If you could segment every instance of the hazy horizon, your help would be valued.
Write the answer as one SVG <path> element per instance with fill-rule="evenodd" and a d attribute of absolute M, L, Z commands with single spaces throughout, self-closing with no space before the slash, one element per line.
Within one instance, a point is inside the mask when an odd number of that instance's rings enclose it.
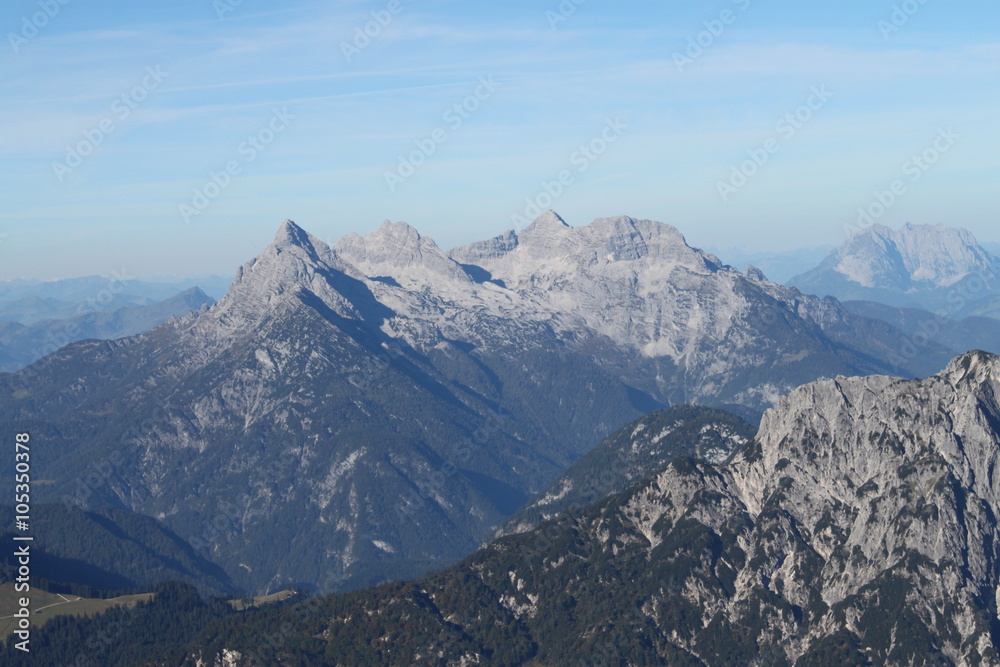
<path fill-rule="evenodd" d="M 118 267 L 102 273 L 87 273 L 41 277 L 14 276 L 0 279 L 0 283 L 11 283 L 21 281 L 53 282 L 94 277 L 112 277 L 127 275 L 130 280 L 159 283 L 188 282 L 199 279 L 232 279 L 240 266 L 258 256 L 272 240 L 273 233 L 257 239 L 259 247 L 257 251 L 230 267 L 219 267 L 215 270 L 185 273 L 181 272 L 159 273 L 143 271 L 141 267 Z M 783 257 L 799 261 L 803 271 L 814 266 L 837 247 L 830 244 L 818 244 L 777 250 L 745 248 L 719 243 L 696 244 L 685 234 L 683 229 L 679 228 L 689 246 L 714 254 L 726 264 L 742 269 L 745 265 L 760 259 L 767 259 L 771 264 Z M 801 271 L 769 272 L 768 268 L 758 265 L 769 279 L 782 284 Z M 977 236 L 977 240 L 989 253 L 1000 254 L 1000 242 L 985 241 Z M 332 247 L 342 235 L 320 238 L 321 241 Z M 571 227 L 578 227 L 590 224 L 593 220 L 582 223 L 566 220 Z M 461 244 L 444 246 L 438 245 L 447 252 Z M 313 233 L 309 227 L 292 220 L 307 232 Z M 468 240 L 470 241 L 485 240 L 487 236 Z M 282 222 L 275 226 L 275 231 L 281 226 Z M 363 233 L 375 231 L 373 227 Z M 812 259 L 807 265 L 801 263 Z"/>
<path fill-rule="evenodd" d="M 893 228 L 907 222 L 969 228 L 983 243 L 998 242 L 994 161 L 1000 147 L 1000 92 L 988 84 L 1000 70 L 1000 44 L 990 29 L 1000 14 L 996 3 L 869 3 L 853 0 L 834 5 L 726 0 L 703 6 L 620 6 L 589 0 L 473 6 L 452 2 L 294 2 L 278 11 L 253 0 L 190 0 L 153 7 L 115 0 L 94 7 L 65 0 L 15 0 L 0 10 L 7 40 L 0 67 L 6 97 L 0 105 L 0 121 L 6 126 L 0 224 L 0 280 L 100 275 L 127 266 L 137 275 L 230 273 L 265 246 L 282 219 L 291 218 L 324 241 L 373 230 L 385 219 L 407 222 L 446 249 L 516 227 L 530 205 L 555 209 L 575 227 L 614 214 L 672 223 L 697 248 L 729 247 L 752 253 L 840 245 L 848 225 L 900 185 L 876 220 Z"/>

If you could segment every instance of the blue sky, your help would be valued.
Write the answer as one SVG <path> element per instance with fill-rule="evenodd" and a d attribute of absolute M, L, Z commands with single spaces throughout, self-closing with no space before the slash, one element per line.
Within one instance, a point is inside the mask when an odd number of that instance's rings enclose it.
<path fill-rule="evenodd" d="M 407 0 L 272 3 L 259 0 L 181 0 L 170 3 L 70 0 L 6 0 L 0 13 L 5 38 L 0 47 L 0 201 L 0 279 L 66 277 L 126 270 L 135 275 L 229 273 L 264 247 L 285 217 L 331 243 L 347 231 L 368 232 L 386 219 L 407 221 L 446 248 L 503 232 L 530 213 L 529 201 L 551 206 L 574 226 L 617 213 L 675 224 L 693 245 L 774 251 L 841 242 L 850 223 L 897 179 L 906 187 L 877 220 L 894 227 L 907 221 L 969 227 L 982 241 L 1000 241 L 997 183 L 1000 130 L 1000 7 L 996 2 L 723 0 L 695 3 L 613 3 L 605 0 L 484 3 Z M 912 156 L 934 158 L 915 170 Z M 373 37 L 354 40 L 366 27 Z"/>

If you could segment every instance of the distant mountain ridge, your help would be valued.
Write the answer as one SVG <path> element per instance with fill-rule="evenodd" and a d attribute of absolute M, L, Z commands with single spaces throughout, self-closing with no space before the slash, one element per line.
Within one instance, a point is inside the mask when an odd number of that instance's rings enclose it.
<path fill-rule="evenodd" d="M 0 372 L 15 372 L 67 344 L 90 338 L 97 339 L 115 339 L 133 336 L 146 331 L 173 317 L 182 317 L 195 310 L 209 306 L 215 302 L 198 287 L 193 287 L 168 299 L 143 305 L 125 306 L 112 311 L 88 310 L 65 319 L 44 319 L 29 325 L 0 321 Z"/>
<path fill-rule="evenodd" d="M 168 282 L 140 281 L 124 271 L 117 271 L 108 276 L 88 276 L 55 280 L 27 280 L 23 279 L 0 281 L 0 321 L 11 321 L 27 325 L 46 319 L 65 319 L 86 312 L 107 312 L 128 306 L 147 305 L 170 298 L 197 286 L 214 299 L 222 298 L 232 279 L 218 276 L 205 276 Z"/>
<path fill-rule="evenodd" d="M 898 307 L 867 301 L 844 301 L 843 306 L 852 312 L 867 317 L 881 320 L 891 324 L 908 335 L 911 348 L 918 351 L 925 341 L 934 341 L 956 351 L 967 351 L 976 349 L 1000 355 L 1000 325 L 995 318 L 974 315 L 958 319 L 949 318 L 923 309 Z"/>
<path fill-rule="evenodd" d="M 973 235 L 966 230 L 935 225 L 915 225 L 908 223 L 898 230 L 877 224 L 851 237 L 815 268 L 791 279 L 788 283 L 808 293 L 834 296 L 842 300 L 868 300 L 895 306 L 921 307 L 957 318 L 973 315 L 998 315 L 997 301 L 1000 296 L 1000 260 L 978 243 Z"/>

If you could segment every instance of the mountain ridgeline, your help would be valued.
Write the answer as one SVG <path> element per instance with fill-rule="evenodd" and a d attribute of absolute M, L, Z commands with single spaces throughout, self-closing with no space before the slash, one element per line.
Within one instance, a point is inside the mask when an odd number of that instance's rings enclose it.
<path fill-rule="evenodd" d="M 683 456 L 649 471 L 636 482 L 589 507 L 560 514 L 527 531 L 497 539 L 454 566 L 419 579 L 239 613 L 216 608 L 178 590 L 141 608 L 127 624 L 119 612 L 43 631 L 41 646 L 55 656 L 72 652 L 72 637 L 116 629 L 119 640 L 104 650 L 109 660 L 126 654 L 142 664 L 199 665 L 530 665 L 571 664 L 654 665 L 1000 665 L 997 602 L 1000 591 L 1000 482 L 996 475 L 1000 444 L 1000 356 L 973 351 L 953 360 L 944 371 L 920 381 L 880 376 L 825 379 L 795 389 L 765 413 L 758 432 L 721 464 Z M 734 416 L 723 431 L 721 414 L 656 413 L 606 442 L 647 444 L 643 431 L 671 426 L 690 435 L 689 450 L 696 449 L 705 425 L 721 434 L 740 425 Z M 166 651 L 168 630 L 154 621 L 166 617 L 177 618 L 178 640 Z"/>
<path fill-rule="evenodd" d="M 234 595 L 238 592 L 222 569 L 196 553 L 192 547 L 154 518 L 109 508 L 87 511 L 60 504 L 37 504 L 32 507 L 32 519 L 38 529 L 31 544 L 31 585 L 52 592 L 71 592 L 89 597 L 150 590 L 158 583 L 170 580 L 190 584 L 205 596 Z M 0 581 L 13 580 L 18 564 L 13 554 L 6 554 L 0 562 Z M 11 543 L 14 531 L 3 531 L 3 542 Z M 8 517 L 13 515 L 13 507 L 5 507 Z"/>
<path fill-rule="evenodd" d="M 259 664 L 412 665 L 416 664 L 813 665 L 998 665 L 1000 570 L 998 455 L 1000 451 L 1000 357 L 975 351 L 956 359 L 941 373 L 921 381 L 877 376 L 824 380 L 796 389 L 765 414 L 758 434 L 722 466 L 689 458 L 676 459 L 651 476 L 583 512 L 557 517 L 528 532 L 499 539 L 451 568 L 416 580 L 315 600 L 262 615 L 221 621 L 189 646 L 189 660 L 226 655 L 232 665 Z M 272 641 L 255 640 L 278 627 L 292 628 Z"/>
<path fill-rule="evenodd" d="M 574 228 L 550 211 L 526 228 L 446 252 L 404 223 L 386 223 L 368 236 L 348 235 L 331 248 L 288 220 L 261 254 L 241 267 L 224 297 L 214 304 L 135 336 L 112 341 L 81 340 L 14 374 L 0 375 L 0 421 L 33 434 L 33 465 L 52 482 L 36 489 L 42 500 L 69 502 L 90 508 L 107 505 L 155 517 L 227 571 L 238 588 L 263 593 L 293 584 L 322 591 L 343 590 L 438 569 L 467 555 L 497 531 L 518 507 L 545 488 L 598 439 L 653 409 L 686 403 L 726 407 L 754 421 L 786 391 L 817 378 L 880 373 L 919 377 L 942 367 L 951 353 L 930 342 L 917 355 L 899 356 L 906 335 L 884 322 L 852 313 L 833 299 L 820 299 L 768 281 L 757 271 L 741 272 L 688 245 L 675 227 L 651 221 L 614 216 Z"/>
<path fill-rule="evenodd" d="M 76 312 L 72 316 L 61 319 L 42 319 L 27 324 L 9 321 L 0 321 L 0 371 L 15 372 L 68 343 L 86 339 L 115 339 L 136 335 L 152 328 L 173 317 L 182 317 L 191 311 L 210 306 L 214 301 L 196 286 L 165 300 L 144 305 L 125 306 L 112 311 L 104 311 L 84 308 L 87 304 L 77 305 Z"/>
<path fill-rule="evenodd" d="M 607 497 L 621 492 L 643 477 L 658 471 L 677 457 L 693 457 L 716 463 L 724 462 L 733 452 L 753 438 L 756 428 L 733 414 L 718 409 L 695 406 L 679 406 L 655 411 L 626 425 L 602 441 L 572 465 L 547 488 L 524 506 L 510 519 L 498 535 L 526 532 L 541 523 L 567 511 L 579 511 Z"/>

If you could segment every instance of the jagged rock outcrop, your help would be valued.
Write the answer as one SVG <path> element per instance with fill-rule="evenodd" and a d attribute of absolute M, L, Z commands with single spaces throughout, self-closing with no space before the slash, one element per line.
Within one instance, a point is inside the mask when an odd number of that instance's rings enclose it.
<path fill-rule="evenodd" d="M 523 503 L 612 430 L 652 409 L 678 403 L 732 404 L 754 419 L 783 392 L 818 377 L 899 370 L 890 357 L 899 347 L 899 331 L 849 314 L 834 300 L 820 300 L 734 269 L 686 244 L 677 229 L 660 223 L 612 217 L 575 229 L 550 212 L 525 230 L 449 256 L 404 223 L 387 224 L 368 237 L 349 236 L 332 249 L 290 221 L 283 223 L 270 246 L 240 269 L 225 297 L 211 307 L 125 340 L 71 344 L 14 376 L 0 376 L 0 420 L 34 430 L 57 445 L 42 494 L 91 506 L 112 504 L 155 516 L 225 566 L 238 584 L 256 592 L 296 582 L 329 591 L 424 572 L 461 557 L 483 542 Z M 935 358 L 931 347 L 914 360 L 926 366 Z"/>
<path fill-rule="evenodd" d="M 342 661 L 390 664 L 576 664 L 582 660 L 606 664 L 807 665 L 998 665 L 1000 568 L 998 456 L 1000 452 L 1000 357 L 974 351 L 954 360 L 943 372 L 921 381 L 879 376 L 828 379 L 797 388 L 766 413 L 757 436 L 723 466 L 681 457 L 628 490 L 582 513 L 556 518 L 530 532 L 499 539 L 454 567 L 419 580 L 322 600 L 296 611 L 322 641 L 308 650 L 302 641 L 269 646 L 247 642 L 231 631 L 220 644 L 254 655 L 290 661 L 327 651 Z"/>
<path fill-rule="evenodd" d="M 677 457 L 692 457 L 714 463 L 723 463 L 736 450 L 753 438 L 757 428 L 732 414 L 718 409 L 694 406 L 678 406 L 652 412 L 626 425 L 603 440 L 572 465 L 551 484 L 520 509 L 495 536 L 500 536 L 525 532 L 564 512 L 579 512 L 611 495 L 622 492 L 634 483 L 665 466 Z"/>
<path fill-rule="evenodd" d="M 385 276 L 418 282 L 430 282 L 450 279 L 468 283 L 471 279 L 459 265 L 437 246 L 432 239 L 421 236 L 414 228 L 403 222 L 393 223 L 385 221 L 377 230 L 365 236 L 350 233 L 341 238 L 335 245 L 336 252 L 367 275 L 373 277 Z"/>

